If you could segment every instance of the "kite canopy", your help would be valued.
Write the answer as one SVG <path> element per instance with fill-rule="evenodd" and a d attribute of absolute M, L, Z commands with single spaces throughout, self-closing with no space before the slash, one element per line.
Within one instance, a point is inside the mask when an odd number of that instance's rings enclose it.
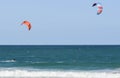
<path fill-rule="evenodd" d="M 92 6 L 92 7 L 97 6 L 98 10 L 97 11 L 97 15 L 101 14 L 103 10 L 103 6 L 99 3 L 94 3 Z"/>
<path fill-rule="evenodd" d="M 22 24 L 22 25 L 25 24 L 28 28 L 29 31 L 31 28 L 31 23 L 27 21 L 23 21 Z"/>

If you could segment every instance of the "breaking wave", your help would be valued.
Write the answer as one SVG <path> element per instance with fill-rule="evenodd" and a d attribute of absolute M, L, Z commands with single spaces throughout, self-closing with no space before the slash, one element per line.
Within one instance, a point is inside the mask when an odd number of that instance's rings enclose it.
<path fill-rule="evenodd" d="M 37 78 L 35 77 L 40 78 L 120 78 L 120 71 L 119 69 L 115 70 L 95 70 L 83 71 L 69 70 L 71 71 L 65 70 L 41 70 L 31 69 L 27 69 L 11 68 L 1 68 L 0 71 L 0 78 L 2 77 L 3 78 L 9 77 L 12 78 L 19 78 L 17 77 L 22 78 L 27 78 L 25 77 L 29 78 L 27 77 L 33 78 Z"/>

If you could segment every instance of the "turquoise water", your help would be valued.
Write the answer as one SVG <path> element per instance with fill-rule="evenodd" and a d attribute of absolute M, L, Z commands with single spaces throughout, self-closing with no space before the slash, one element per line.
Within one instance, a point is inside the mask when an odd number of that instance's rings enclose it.
<path fill-rule="evenodd" d="M 113 70 L 119 72 L 120 64 L 120 46 L 118 45 L 99 45 L 101 46 L 95 45 L 68 45 L 60 45 L 62 46 L 56 45 L 43 46 L 37 45 L 32 45 L 26 46 L 28 45 L 21 46 L 23 45 L 17 46 L 11 46 L 13 45 L 5 46 L 6 45 L 2 46 L 1 44 L 0 49 L 0 73 L 3 72 L 5 73 L 7 71 L 15 73 L 14 72 L 20 73 L 19 72 L 14 70 L 20 70 L 21 72 L 26 71 L 27 71 L 27 74 L 31 72 L 28 72 L 28 69 L 29 70 L 33 71 L 39 74 L 38 71 L 43 73 L 43 71 L 50 72 L 50 71 L 58 73 L 57 71 L 61 71 L 63 72 L 67 71 L 71 71 L 74 73 L 76 73 L 72 71 L 80 71 L 79 73 L 82 71 L 99 71 L 110 70 L 109 72 Z M 47 78 L 49 77 L 44 77 Z M 86 77 L 89 78 L 91 77 Z M 34 76 L 36 76 L 35 74 Z M 64 77 L 66 78 L 66 76 Z M 104 78 L 104 76 L 102 77 Z M 57 78 L 56 76 L 55 78 Z M 61 78 L 60 76 L 59 78 Z M 79 78 L 81 78 L 80 76 Z M 97 78 L 96 76 L 95 78 Z M 116 76 L 115 78 L 117 78 Z M 13 60 L 14 59 L 16 60 Z"/>

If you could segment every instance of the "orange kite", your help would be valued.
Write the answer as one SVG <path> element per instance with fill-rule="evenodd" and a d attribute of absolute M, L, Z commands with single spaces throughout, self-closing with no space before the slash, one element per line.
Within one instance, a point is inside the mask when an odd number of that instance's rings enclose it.
<path fill-rule="evenodd" d="M 32 26 L 31 27 L 31 23 L 27 21 L 23 21 L 22 25 L 25 24 L 28 28 L 28 30 L 30 30 Z"/>

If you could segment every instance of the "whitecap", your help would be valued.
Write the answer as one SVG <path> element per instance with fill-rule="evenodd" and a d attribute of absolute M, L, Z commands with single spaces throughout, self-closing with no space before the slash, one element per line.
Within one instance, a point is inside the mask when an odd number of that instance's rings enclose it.
<path fill-rule="evenodd" d="M 16 61 L 12 59 L 13 60 L 8 60 L 0 61 L 1 62 L 16 62 Z"/>

